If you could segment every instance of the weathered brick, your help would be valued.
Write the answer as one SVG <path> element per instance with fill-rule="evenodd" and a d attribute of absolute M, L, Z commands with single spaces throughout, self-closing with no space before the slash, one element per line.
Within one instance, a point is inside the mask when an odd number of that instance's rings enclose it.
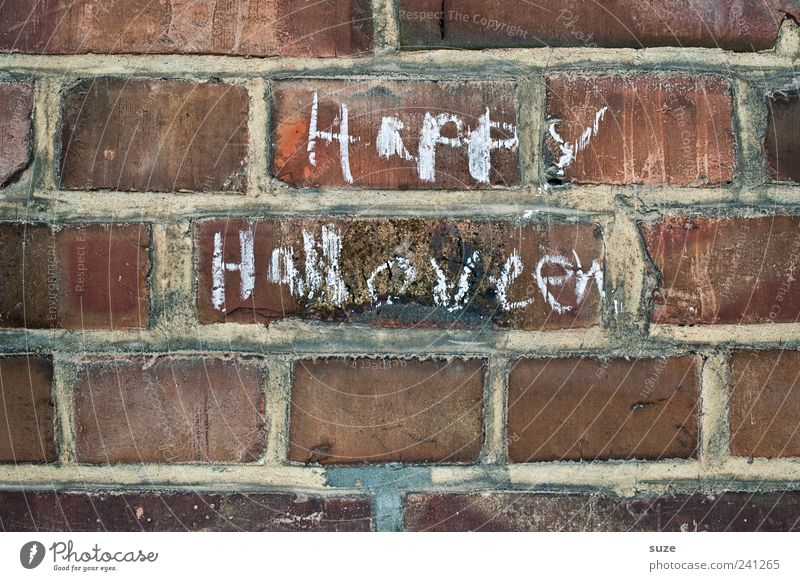
<path fill-rule="evenodd" d="M 0 357 L 0 462 L 51 462 L 56 460 L 56 448 L 54 436 L 54 410 L 51 392 L 53 374 L 52 361 L 48 358 L 37 356 Z"/>
<path fill-rule="evenodd" d="M 509 458 L 512 463 L 539 461 L 579 460 L 693 458 L 698 447 L 699 384 L 699 368 L 695 357 L 680 357 L 675 359 L 600 360 L 581 358 L 543 359 L 523 359 L 515 364 L 509 376 L 508 425 Z"/>
<path fill-rule="evenodd" d="M 150 226 L 146 224 L 99 224 L 55 226 L 46 224 L 0 223 L 0 246 L 5 250 L 0 259 L 0 326 L 34 328 L 56 327 L 74 329 L 122 329 L 148 327 L 149 315 Z"/>
<path fill-rule="evenodd" d="M 650 3 L 632 2 L 628 0 L 605 0 L 601 2 L 588 2 L 584 0 L 538 0 L 534 3 L 515 0 L 463 0 L 445 5 L 441 0 L 401 0 L 399 14 L 401 44 L 404 48 L 421 49 L 440 47 L 467 48 L 486 48 L 559 46 L 627 48 L 639 48 L 664 46 L 721 48 L 738 51 L 755 51 L 773 48 L 780 23 L 786 13 L 796 18 L 800 15 L 797 3 L 784 0 L 662 0 Z"/>
<path fill-rule="evenodd" d="M 265 443 L 265 411 L 264 390 L 265 372 L 259 364 L 248 360 L 198 357 L 161 357 L 155 360 L 111 359 L 88 360 L 79 364 L 73 404 L 77 461 L 91 463 L 192 462 L 250 462 L 260 459 Z"/>
<path fill-rule="evenodd" d="M 407 497 L 404 517 L 406 529 L 418 531 L 481 531 L 580 532 L 584 531 L 631 532 L 643 531 L 662 532 L 697 531 L 723 532 L 788 531 L 800 530 L 800 492 L 737 493 L 727 492 L 717 495 L 685 495 L 629 499 L 621 499 L 597 495 L 500 493 L 441 495 L 414 494 Z"/>
<path fill-rule="evenodd" d="M 776 181 L 782 181 L 795 182 L 800 181 L 800 148 L 796 147 L 800 130 L 800 90 L 793 90 L 779 91 L 767 96 L 768 115 L 767 120 L 767 131 L 764 147 L 766 163 L 772 179 Z"/>
<path fill-rule="evenodd" d="M 249 144 L 247 91 L 243 86 L 163 80 L 130 80 L 101 78 L 84 80 L 68 90 L 64 100 L 61 153 L 61 186 L 68 189 L 104 189 L 138 191 L 220 191 L 243 192 L 245 187 Z"/>
<path fill-rule="evenodd" d="M 3 5 L 3 17 L 0 21 L 0 51 L 51 54 L 109 53 L 156 54 L 209 54 L 255 56 L 298 56 L 329 57 L 353 55 L 372 51 L 372 16 L 370 0 L 237 0 L 225 2 L 197 2 L 193 0 L 164 0 L 141 2 L 134 0 L 112 0 L 105 2 L 93 0 L 6 0 Z"/>
<path fill-rule="evenodd" d="M 519 184 L 519 170 L 515 86 L 512 82 L 352 81 L 314 81 L 276 82 L 273 89 L 274 147 L 273 175 L 294 187 L 349 186 L 361 188 L 410 189 L 465 189 L 496 186 L 514 186 Z"/>
<path fill-rule="evenodd" d="M 4 185 L 28 165 L 31 157 L 32 109 L 33 85 L 28 82 L 0 82 L 0 186 Z"/>
<path fill-rule="evenodd" d="M 373 323 L 377 325 L 482 327 L 493 324 L 502 327 L 542 330 L 560 328 L 590 327 L 599 323 L 603 281 L 603 244 L 598 227 L 582 223 L 493 222 L 404 219 L 308 219 L 250 221 L 234 220 L 198 222 L 195 236 L 198 285 L 198 313 L 203 324 L 223 321 L 265 323 L 286 317 Z"/>
<path fill-rule="evenodd" d="M 449 463 L 476 462 L 480 453 L 483 437 L 483 387 L 485 363 L 481 361 L 450 360 L 342 359 L 301 360 L 295 364 L 291 399 L 289 460 L 300 462 L 317 462 L 325 464 L 345 464 L 391 462 L 424 463 L 430 462 Z"/>
<path fill-rule="evenodd" d="M 133 532 L 146 531 L 169 532 L 193 531 L 250 532 L 335 531 L 368 531 L 373 528 L 370 501 L 364 497 L 343 498 L 333 497 L 301 497 L 285 493 L 230 494 L 150 493 L 97 494 L 74 492 L 61 493 L 47 492 L 1 492 L 0 497 L 0 530 L 8 532 L 36 531 L 41 532 Z"/>
<path fill-rule="evenodd" d="M 669 217 L 657 222 L 642 225 L 649 254 L 660 274 L 660 283 L 654 295 L 653 321 L 657 323 L 682 324 L 797 322 L 800 312 L 800 288 L 796 283 L 796 266 L 800 257 L 800 218 L 792 216 L 770 216 L 757 218 Z"/>
<path fill-rule="evenodd" d="M 800 352 L 782 350 L 778 351 L 734 351 L 731 357 L 731 373 L 732 381 L 729 408 L 730 452 L 738 456 L 763 457 L 800 457 L 800 429 L 797 419 L 800 415 L 800 387 L 797 382 L 800 375 Z"/>
<path fill-rule="evenodd" d="M 547 115 L 551 119 L 546 148 L 549 163 L 548 174 L 555 180 L 591 184 L 663 184 L 696 186 L 724 184 L 732 179 L 736 163 L 736 148 L 733 125 L 732 89 L 729 80 L 713 76 L 685 76 L 665 73 L 588 76 L 569 73 L 549 76 L 547 80 Z"/>

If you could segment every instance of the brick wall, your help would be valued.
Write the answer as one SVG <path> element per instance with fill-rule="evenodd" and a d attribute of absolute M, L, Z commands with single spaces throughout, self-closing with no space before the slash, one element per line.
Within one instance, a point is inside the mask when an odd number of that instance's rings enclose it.
<path fill-rule="evenodd" d="M 212 12 L 210 3 L 77 0 L 5 1 L 0 33 L 0 530 L 786 530 L 800 527 L 800 287 L 796 272 L 800 256 L 800 85 L 794 71 L 800 52 L 797 1 L 708 0 L 641 2 L 558 2 L 393 0 L 230 2 Z"/>

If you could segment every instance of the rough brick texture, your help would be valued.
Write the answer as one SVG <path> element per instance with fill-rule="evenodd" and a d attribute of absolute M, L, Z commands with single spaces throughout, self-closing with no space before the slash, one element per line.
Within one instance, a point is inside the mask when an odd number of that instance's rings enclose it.
<path fill-rule="evenodd" d="M 509 458 L 511 462 L 522 462 L 566 460 L 691 458 L 695 455 L 698 443 L 699 389 L 699 366 L 693 356 L 674 359 L 652 360 L 634 360 L 612 359 L 607 361 L 579 358 L 524 360 L 516 362 L 509 376 L 508 426 Z"/>
<path fill-rule="evenodd" d="M 295 363 L 290 415 L 289 460 L 333 464 L 392 462 L 424 463 L 429 462 L 461 463 L 477 461 L 481 449 L 482 437 L 484 361 L 363 359 L 344 359 L 306 360 Z"/>
<path fill-rule="evenodd" d="M 534 3 L 515 0 L 462 0 L 448 4 L 437 0 L 401 0 L 399 11 L 401 42 L 405 48 L 420 49 L 439 47 L 469 48 L 565 46 L 583 47 L 636 48 L 665 46 L 721 48 L 738 51 L 753 51 L 769 49 L 775 44 L 779 25 L 786 12 L 796 17 L 800 12 L 796 3 L 785 0 L 661 0 L 657 2 L 632 2 L 628 0 L 605 0 L 601 2 L 588 2 L 584 0 L 538 0 Z"/>
<path fill-rule="evenodd" d="M 54 406 L 51 393 L 53 373 L 52 361 L 48 358 L 36 356 L 0 357 L 0 462 L 53 462 L 56 458 L 56 447 L 54 435 Z"/>
<path fill-rule="evenodd" d="M 32 132 L 32 107 L 33 85 L 29 82 L 0 82 L 0 186 L 4 185 L 28 165 L 31 156 Z"/>
<path fill-rule="evenodd" d="M 424 326 L 483 327 L 493 324 L 502 327 L 542 330 L 593 326 L 599 323 L 604 271 L 603 244 L 599 228 L 581 223 L 485 222 L 404 219 L 392 220 L 317 219 L 248 222 L 243 220 L 203 221 L 197 227 L 198 312 L 203 323 L 222 321 L 267 323 L 278 319 L 295 317 L 370 323 L 389 326 Z"/>
<path fill-rule="evenodd" d="M 800 351 L 735 351 L 731 358 L 732 386 L 730 400 L 729 424 L 731 453 L 738 456 L 763 457 L 800 457 L 800 430 L 797 420 L 800 409 L 800 387 L 797 382 L 800 375 Z"/>
<path fill-rule="evenodd" d="M 136 81 L 117 79 L 90 79 L 79 83 L 68 91 L 64 101 L 61 152 L 61 186 L 68 189 L 98 189 L 152 191 L 223 191 L 242 192 L 245 186 L 248 155 L 248 97 L 244 87 L 217 83 L 197 83 L 174 81 Z"/>
<path fill-rule="evenodd" d="M 391 82 L 288 81 L 275 83 L 273 93 L 274 139 L 273 176 L 295 187 L 343 186 L 395 189 L 465 189 L 493 186 L 513 186 L 519 183 L 517 119 L 514 82 Z"/>
<path fill-rule="evenodd" d="M 265 404 L 264 395 L 265 373 L 258 363 L 240 359 L 222 359 L 207 357 L 164 357 L 153 361 L 126 359 L 101 359 L 81 362 L 78 366 L 73 409 L 77 461 L 90 463 L 195 462 L 239 463 L 257 461 L 263 453 L 265 442 Z"/>
<path fill-rule="evenodd" d="M 306 497 L 302 498 L 289 494 L 219 494 L 141 493 L 107 494 L 32 492 L 1 492 L 0 497 L 0 530 L 7 532 L 136 532 L 143 531 L 176 532 L 186 531 L 255 532 L 330 531 L 368 531 L 372 529 L 370 504 L 367 498 Z"/>
<path fill-rule="evenodd" d="M 58 327 L 73 329 L 120 329 L 148 327 L 149 315 L 150 226 L 145 224 L 126 224 L 106 225 L 98 224 L 55 226 L 44 224 L 0 223 L 0 245 L 4 250 L 0 262 L 0 286 L 0 326 L 34 328 Z"/>
<path fill-rule="evenodd" d="M 661 532 L 700 531 L 718 532 L 793 531 L 800 530 L 800 495 L 796 492 L 773 492 L 769 493 L 725 493 L 718 495 L 683 495 L 652 498 L 620 499 L 595 495 L 522 494 L 505 493 L 460 495 L 411 495 L 406 500 L 405 525 L 408 530 L 441 531 L 476 531 L 579 532 L 583 531 L 632 532 L 640 531 Z"/>
<path fill-rule="evenodd" d="M 160 54 L 206 54 L 260 56 L 308 56 L 329 57 L 360 54 L 372 49 L 372 20 L 370 0 L 238 0 L 223 3 L 180 0 L 138 2 L 134 0 L 36 0 L 6 0 L 3 5 L 3 18 L 0 22 L 0 51 L 51 54 L 107 53 Z"/>
<path fill-rule="evenodd" d="M 773 216 L 754 218 L 726 218 L 677 216 L 642 225 L 648 252 L 659 274 L 659 285 L 654 294 L 652 320 L 657 323 L 682 324 L 797 322 L 800 311 L 800 289 L 796 281 L 796 268 L 800 255 L 800 219 L 793 216 Z"/>
<path fill-rule="evenodd" d="M 680 76 L 672 74 L 646 74 L 587 76 L 569 73 L 549 76 L 547 80 L 547 114 L 550 119 L 547 147 L 550 165 L 547 171 L 552 178 L 563 181 L 592 184 L 663 184 L 696 186 L 724 184 L 732 179 L 736 161 L 731 84 L 727 79 L 711 76 Z"/>
<path fill-rule="evenodd" d="M 777 181 L 795 182 L 800 181 L 800 150 L 797 146 L 797 136 L 800 129 L 800 91 L 796 89 L 776 92 L 767 97 L 768 114 L 767 119 L 767 132 L 764 145 L 766 162 L 771 178 Z"/>

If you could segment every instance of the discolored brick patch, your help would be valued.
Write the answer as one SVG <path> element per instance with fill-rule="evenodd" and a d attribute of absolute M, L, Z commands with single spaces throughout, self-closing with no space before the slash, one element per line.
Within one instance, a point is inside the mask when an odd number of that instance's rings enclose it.
<path fill-rule="evenodd" d="M 754 218 L 677 216 L 665 218 L 657 222 L 642 224 L 647 250 L 657 270 L 659 284 L 653 296 L 652 322 L 668 324 L 761 323 L 797 322 L 800 312 L 800 287 L 796 284 L 795 275 L 800 255 L 800 218 L 793 216 L 771 216 Z"/>
<path fill-rule="evenodd" d="M 241 192 L 245 191 L 249 144 L 247 91 L 243 86 L 163 80 L 99 79 L 83 80 L 68 90 L 64 99 L 61 141 L 60 184 L 65 189 L 98 189 L 171 192 L 180 191 L 218 191 Z"/>
<path fill-rule="evenodd" d="M 54 405 L 51 392 L 53 376 L 52 360 L 46 357 L 36 356 L 13 356 L 0 358 L 0 462 L 52 462 L 56 460 L 56 456 Z"/>
<path fill-rule="evenodd" d="M 773 181 L 794 182 L 800 181 L 800 150 L 797 146 L 797 136 L 800 129 L 800 91 L 796 90 L 776 91 L 767 97 L 766 101 L 768 109 L 767 124 L 767 131 L 764 144 L 764 152 L 766 164 Z"/>
<path fill-rule="evenodd" d="M 4 185 L 11 180 L 22 170 L 26 168 L 31 158 L 32 130 L 33 84 L 29 82 L 0 82 L 0 186 Z"/>
<path fill-rule="evenodd" d="M 372 514 L 369 499 L 362 497 L 343 497 L 301 496 L 285 493 L 224 494 L 160 493 L 135 492 L 115 494 L 72 492 L 7 492 L 0 492 L 0 530 L 7 532 L 141 532 L 217 531 L 221 532 L 368 531 L 372 529 Z"/>
<path fill-rule="evenodd" d="M 3 291 L 0 295 L 0 327 L 28 328 L 121 329 L 148 327 L 150 306 L 149 286 L 151 230 L 149 224 L 85 224 L 57 226 L 35 223 L 0 223 L 0 244 L 5 250 L 0 259 L 0 279 Z"/>
<path fill-rule="evenodd" d="M 154 1 L 116 0 L 102 2 L 95 0 L 5 0 L 0 28 L 0 51 L 45 54 L 86 54 L 90 53 L 135 54 L 202 54 L 244 56 L 292 56 L 329 57 L 357 55 L 372 51 L 372 13 L 370 0 L 236 0 L 225 2 L 197 2 L 189 0 Z"/>
<path fill-rule="evenodd" d="M 515 0 L 462 0 L 446 4 L 438 0 L 401 0 L 399 7 L 400 44 L 406 49 L 453 48 L 501 48 L 534 47 L 641 48 L 667 46 L 720 48 L 737 51 L 756 51 L 770 49 L 774 46 L 781 22 L 787 13 L 795 18 L 800 14 L 796 3 L 780 0 L 752 1 L 710 0 L 661 0 L 657 2 L 638 3 L 627 0 L 605 0 L 601 2 L 588 2 L 584 0 L 538 0 L 534 3 Z"/>
<path fill-rule="evenodd" d="M 766 351 L 734 351 L 731 357 L 731 391 L 729 407 L 730 450 L 733 455 L 740 456 L 777 458 L 800 456 L 800 430 L 797 420 L 800 414 L 800 352 L 786 350 Z"/>
<path fill-rule="evenodd" d="M 289 460 L 330 464 L 346 464 L 392 462 L 422 463 L 431 462 L 448 463 L 477 461 L 483 441 L 483 389 L 485 362 L 454 359 L 446 361 L 434 360 L 427 361 L 392 359 L 342 359 L 300 360 L 294 367 L 290 415 Z"/>
<path fill-rule="evenodd" d="M 414 494 L 406 497 L 404 522 L 407 530 L 415 531 L 548 532 L 669 532 L 696 531 L 719 532 L 780 532 L 800 530 L 800 492 L 773 492 L 753 493 L 727 492 L 708 496 L 699 494 L 621 499 L 593 494 L 527 494 L 523 493 L 445 494 Z"/>
<path fill-rule="evenodd" d="M 128 359 L 94 359 L 79 363 L 73 403 L 77 461 L 89 463 L 200 462 L 242 463 L 257 461 L 264 451 L 266 418 L 264 392 L 265 372 L 257 363 L 241 359 L 223 359 L 212 357 L 164 357 L 151 361 Z"/>
<path fill-rule="evenodd" d="M 673 359 L 612 359 L 604 361 L 584 358 L 526 359 L 516 362 L 509 376 L 508 422 L 509 460 L 514 463 L 539 461 L 582 460 L 693 458 L 697 452 L 699 432 L 700 391 L 699 366 L 695 357 L 682 357 Z"/>
<path fill-rule="evenodd" d="M 546 143 L 548 173 L 552 179 L 583 184 L 663 184 L 693 186 L 720 185 L 731 181 L 736 164 L 736 145 L 733 122 L 732 88 L 729 80 L 714 76 L 689 76 L 660 73 L 590 76 L 567 73 L 548 76 L 547 81 L 547 113 L 550 123 Z"/>

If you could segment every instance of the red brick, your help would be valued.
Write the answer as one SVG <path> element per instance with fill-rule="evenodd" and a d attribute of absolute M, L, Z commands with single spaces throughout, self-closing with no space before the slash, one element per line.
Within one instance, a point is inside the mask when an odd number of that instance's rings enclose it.
<path fill-rule="evenodd" d="M 485 365 L 482 361 L 449 360 L 347 359 L 300 360 L 295 364 L 290 413 L 289 460 L 299 462 L 318 462 L 324 464 L 346 464 L 392 462 L 421 463 L 460 463 L 477 461 L 483 438 L 483 388 Z"/>
<path fill-rule="evenodd" d="M 195 236 L 198 286 L 198 313 L 203 324 L 223 321 L 258 323 L 294 317 L 368 323 L 390 326 L 483 327 L 494 324 L 499 327 L 539 330 L 593 326 L 599 324 L 603 267 L 603 244 L 599 229 L 589 224 L 569 223 L 451 221 L 408 219 L 380 219 L 368 220 L 311 218 L 247 222 L 243 220 L 203 221 L 197 225 Z M 305 233 L 314 242 L 315 262 L 324 262 L 311 277 L 306 272 Z M 298 275 L 289 278 L 284 260 L 288 255 Z M 501 290 L 504 270 L 517 276 L 509 276 L 504 301 Z M 252 260 L 244 260 L 242 250 L 250 247 L 248 237 L 252 235 Z M 324 246 L 323 231 L 336 243 Z M 463 278 L 466 291 L 458 297 L 458 285 Z M 521 272 L 509 266 L 517 256 Z M 444 292 L 438 274 L 451 286 Z M 582 294 L 578 292 L 578 280 L 586 283 Z M 245 263 L 245 277 L 239 266 Z M 221 244 L 215 255 L 215 243 Z"/>
<path fill-rule="evenodd" d="M 35 356 L 0 357 L 0 462 L 52 462 L 56 460 L 56 448 L 54 436 L 54 408 L 51 392 L 53 373 L 52 362 L 48 358 Z"/>
<path fill-rule="evenodd" d="M 31 158 L 32 128 L 32 109 L 33 85 L 28 82 L 0 82 L 0 186 L 4 185 L 17 175 L 20 171 L 26 168 Z"/>
<path fill-rule="evenodd" d="M 206 357 L 165 357 L 154 360 L 114 359 L 89 360 L 79 365 L 73 412 L 76 435 L 76 456 L 78 461 L 92 463 L 193 462 L 254 462 L 263 454 L 265 440 L 265 411 L 264 390 L 265 372 L 259 364 L 247 360 Z"/>
<path fill-rule="evenodd" d="M 205 54 L 259 56 L 305 56 L 328 57 L 357 55 L 372 50 L 372 16 L 370 0 L 235 0 L 222 3 L 187 0 L 154 1 L 116 0 L 105 2 L 89 0 L 5 0 L 0 28 L 0 51 L 49 54 L 109 53 L 116 54 Z"/>
<path fill-rule="evenodd" d="M 371 502 L 365 497 L 342 498 L 336 497 L 301 497 L 286 493 L 225 494 L 157 493 L 132 492 L 119 494 L 72 492 L 63 493 L 45 492 L 0 492 L 0 530 L 8 532 L 128 532 L 151 531 L 159 532 L 212 531 L 228 532 L 367 531 L 372 529 Z"/>
<path fill-rule="evenodd" d="M 800 218 L 791 216 L 770 216 L 757 218 L 669 217 L 657 222 L 642 224 L 648 251 L 660 276 L 659 286 L 655 292 L 652 319 L 655 323 L 684 324 L 796 322 L 800 313 L 800 289 L 795 280 L 797 263 L 800 258 Z"/>
<path fill-rule="evenodd" d="M 726 532 L 779 532 L 800 530 L 800 493 L 792 491 L 755 493 L 729 492 L 716 495 L 700 494 L 622 499 L 598 495 L 501 493 L 438 495 L 415 494 L 407 497 L 404 520 L 406 529 L 415 531 L 548 532 L 666 532 L 693 531 Z"/>
<path fill-rule="evenodd" d="M 776 181 L 795 182 L 800 181 L 800 148 L 796 147 L 800 130 L 800 91 L 794 90 L 779 91 L 767 96 L 768 115 L 767 120 L 767 132 L 764 145 L 766 162 L 772 179 Z"/>
<path fill-rule="evenodd" d="M 496 186 L 517 186 L 519 182 L 515 86 L 512 82 L 348 81 L 277 81 L 273 89 L 274 148 L 273 175 L 294 187 L 349 186 L 360 188 L 408 189 L 465 189 Z M 321 133 L 332 133 L 333 137 L 317 136 Z"/>
<path fill-rule="evenodd" d="M 547 359 L 543 360 L 523 359 L 514 365 L 509 378 L 508 425 L 509 459 L 513 463 L 538 461 L 691 458 L 695 456 L 698 444 L 699 386 L 699 367 L 694 357 L 682 357 L 674 359 L 600 360 L 580 358 Z"/>
<path fill-rule="evenodd" d="M 465 48 L 485 48 L 561 46 L 627 48 L 639 48 L 663 46 L 720 48 L 738 51 L 757 51 L 774 47 L 780 23 L 786 12 L 797 18 L 800 13 L 796 4 L 787 0 L 745 1 L 717 0 L 660 0 L 656 2 L 639 3 L 628 0 L 605 0 L 601 2 L 588 2 L 584 0 L 538 0 L 534 3 L 515 0 L 463 0 L 445 5 L 441 0 L 401 0 L 399 14 L 401 44 L 404 48 L 421 49 L 440 47 Z"/>
<path fill-rule="evenodd" d="M 800 430 L 797 419 L 800 415 L 800 387 L 797 382 L 800 377 L 800 352 L 782 350 L 778 351 L 734 351 L 731 357 L 731 372 L 732 380 L 729 407 L 730 450 L 733 455 L 756 457 L 800 457 Z"/>
<path fill-rule="evenodd" d="M 620 75 L 586 76 L 569 73 L 549 76 L 547 80 L 547 115 L 552 120 L 546 140 L 550 166 L 547 171 L 554 179 L 584 184 L 662 184 L 695 186 L 724 184 L 732 179 L 736 163 L 736 145 L 733 126 L 732 88 L 728 80 L 713 76 L 685 76 L 663 73 Z"/>
<path fill-rule="evenodd" d="M 144 81 L 100 78 L 84 80 L 67 91 L 63 107 L 61 166 L 61 187 L 69 189 L 107 189 L 129 191 L 220 191 L 243 192 L 245 188 L 249 145 L 247 92 L 243 86 L 158 80 Z"/>
<path fill-rule="evenodd" d="M 54 226 L 46 224 L 0 223 L 0 244 L 5 250 L 0 261 L 0 274 L 3 290 L 0 296 L 0 326 L 32 328 L 58 327 L 72 329 L 116 329 L 143 328 L 149 325 L 150 226 L 146 224 L 98 224 Z"/>

